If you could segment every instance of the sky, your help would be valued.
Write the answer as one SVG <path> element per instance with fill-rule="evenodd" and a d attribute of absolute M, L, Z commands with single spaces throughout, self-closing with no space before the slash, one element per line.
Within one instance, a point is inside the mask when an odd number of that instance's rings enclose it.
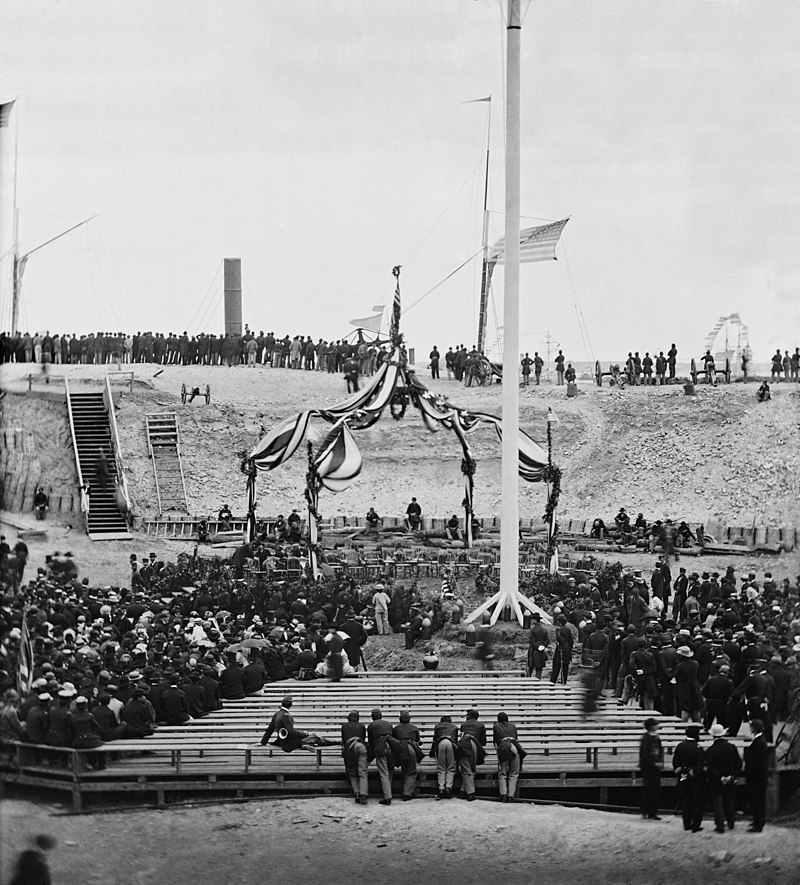
<path fill-rule="evenodd" d="M 16 97 L 17 197 L 21 254 L 91 215 L 93 221 L 31 256 L 24 275 L 21 326 L 81 333 L 100 330 L 219 332 L 223 329 L 222 259 L 241 257 L 244 319 L 253 329 L 337 339 L 354 331 L 349 321 L 392 299 L 392 266 L 402 265 L 403 332 L 418 352 L 476 341 L 480 259 L 442 281 L 480 250 L 486 138 L 490 139 L 490 240 L 503 236 L 504 3 L 491 0 L 5 0 L 0 8 L 0 102 Z M 571 216 L 554 262 L 522 265 L 520 350 L 545 353 L 548 333 L 572 360 L 620 360 L 631 350 L 664 351 L 675 341 L 682 359 L 702 355 L 705 336 L 718 317 L 740 312 L 757 362 L 800 343 L 800 5 L 794 0 L 522 0 L 522 226 Z M 495 274 L 487 340 L 496 343 L 502 318 L 502 269 Z M 4 286 L 0 325 L 10 325 L 10 292 Z M 491 95 L 491 104 L 465 102 Z"/>

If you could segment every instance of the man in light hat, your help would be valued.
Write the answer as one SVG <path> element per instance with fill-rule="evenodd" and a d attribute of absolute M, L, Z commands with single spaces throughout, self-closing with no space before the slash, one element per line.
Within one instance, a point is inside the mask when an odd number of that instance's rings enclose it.
<path fill-rule="evenodd" d="M 687 645 L 681 645 L 677 651 L 679 657 L 675 667 L 674 676 L 676 691 L 676 704 L 681 716 L 682 721 L 687 722 L 691 719 L 695 722 L 700 722 L 703 699 L 697 675 L 699 665 L 693 658 L 692 649 Z"/>
<path fill-rule="evenodd" d="M 742 768 L 742 760 L 736 747 L 725 739 L 725 728 L 721 723 L 711 724 L 710 733 L 714 743 L 705 751 L 708 791 L 712 799 L 716 833 L 724 833 L 726 822 L 728 829 L 733 830 L 735 822 L 735 785 Z"/>
<path fill-rule="evenodd" d="M 375 615 L 376 628 L 379 635 L 387 635 L 391 633 L 391 629 L 389 625 L 388 613 L 390 597 L 386 592 L 385 586 L 380 583 L 375 585 L 372 599 Z"/>
<path fill-rule="evenodd" d="M 639 767 L 642 777 L 642 792 L 640 804 L 642 818 L 656 820 L 662 819 L 658 816 L 661 786 L 661 773 L 664 762 L 664 753 L 661 740 L 657 733 L 660 726 L 658 719 L 650 717 L 644 721 L 645 734 L 641 738 L 639 750 Z"/>
<path fill-rule="evenodd" d="M 702 830 L 702 822 L 705 792 L 705 768 L 704 751 L 699 745 L 701 729 L 700 725 L 691 725 L 686 728 L 686 738 L 677 745 L 673 754 L 672 767 L 678 777 L 680 800 L 684 830 L 695 832 Z"/>

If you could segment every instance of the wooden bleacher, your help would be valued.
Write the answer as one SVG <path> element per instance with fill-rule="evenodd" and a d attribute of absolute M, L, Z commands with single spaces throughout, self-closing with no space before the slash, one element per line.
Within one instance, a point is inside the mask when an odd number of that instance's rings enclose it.
<path fill-rule="evenodd" d="M 287 754 L 273 746 L 260 747 L 260 738 L 285 693 L 292 694 L 296 727 L 336 740 L 349 711 L 356 709 L 367 724 L 373 707 L 380 707 L 386 720 L 396 724 L 400 711 L 407 708 L 421 732 L 425 751 L 429 748 L 434 725 L 445 712 L 458 724 L 470 706 L 479 710 L 491 742 L 491 727 L 501 709 L 518 725 L 521 743 L 528 752 L 520 782 L 522 795 L 535 797 L 540 790 L 557 788 L 592 789 L 604 805 L 611 786 L 634 787 L 643 719 L 653 714 L 662 720 L 661 737 L 668 758 L 684 734 L 685 725 L 676 719 L 617 704 L 613 699 L 601 700 L 598 712 L 589 720 L 582 718 L 580 690 L 520 677 L 520 673 L 493 671 L 485 673 L 373 673 L 337 683 L 284 681 L 267 685 L 262 696 L 226 702 L 223 710 L 181 726 L 160 726 L 155 735 L 141 740 L 116 741 L 102 746 L 108 762 L 102 771 L 90 768 L 99 751 L 53 750 L 62 759 L 58 768 L 36 759 L 32 748 L 18 744 L 16 782 L 71 791 L 74 810 L 80 810 L 84 797 L 97 793 L 131 793 L 165 802 L 168 795 L 182 793 L 324 793 L 348 791 L 339 746 Z M 495 795 L 496 758 L 491 745 L 478 777 L 478 793 Z M 435 762 L 426 756 L 420 767 L 420 793 L 435 791 Z M 38 747 L 37 756 L 49 755 Z"/>

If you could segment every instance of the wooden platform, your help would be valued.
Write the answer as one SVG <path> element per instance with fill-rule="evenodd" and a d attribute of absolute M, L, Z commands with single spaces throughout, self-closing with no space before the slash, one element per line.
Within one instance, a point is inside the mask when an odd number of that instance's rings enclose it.
<path fill-rule="evenodd" d="M 646 717 L 653 715 L 662 720 L 661 735 L 668 760 L 686 728 L 678 719 L 619 705 L 613 699 L 602 700 L 598 712 L 584 720 L 579 689 L 493 672 L 467 675 L 383 673 L 333 683 L 284 681 L 267 685 L 262 696 L 225 702 L 225 709 L 181 726 L 161 726 L 151 738 L 106 743 L 100 751 L 50 750 L 17 744 L 17 771 L 2 770 L 2 781 L 70 791 L 74 810 L 79 811 L 85 798 L 95 793 L 124 793 L 162 804 L 171 796 L 188 793 L 267 794 L 348 792 L 339 746 L 287 754 L 274 746 L 260 746 L 261 736 L 285 694 L 292 694 L 296 727 L 336 740 L 349 711 L 358 709 L 363 723 L 369 723 L 371 710 L 377 706 L 393 725 L 405 708 L 420 728 L 424 749 L 428 751 L 434 726 L 446 712 L 459 724 L 470 706 L 478 709 L 491 743 L 491 727 L 501 709 L 518 725 L 521 743 L 528 752 L 520 783 L 521 795 L 532 798 L 554 789 L 590 790 L 592 803 L 606 804 L 609 788 L 637 786 L 638 747 Z M 496 795 L 496 757 L 491 744 L 477 780 L 479 794 Z M 420 767 L 420 793 L 436 791 L 435 762 L 426 756 Z M 98 753 L 105 755 L 106 768 L 95 771 Z M 732 741 L 743 747 L 743 737 Z M 378 778 L 371 767 L 370 780 Z"/>

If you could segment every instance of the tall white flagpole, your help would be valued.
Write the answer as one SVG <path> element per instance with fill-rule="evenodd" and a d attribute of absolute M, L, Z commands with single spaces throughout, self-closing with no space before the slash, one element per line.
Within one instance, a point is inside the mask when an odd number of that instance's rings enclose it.
<path fill-rule="evenodd" d="M 521 32 L 520 0 L 508 0 L 507 38 L 505 199 L 505 236 L 504 291 L 502 448 L 501 554 L 500 587 L 501 599 L 510 600 L 517 595 L 519 559 L 519 477 L 518 473 L 519 419 L 518 361 L 519 341 L 520 173 L 520 66 Z M 500 614 L 500 606 L 496 607 L 493 620 Z"/>

